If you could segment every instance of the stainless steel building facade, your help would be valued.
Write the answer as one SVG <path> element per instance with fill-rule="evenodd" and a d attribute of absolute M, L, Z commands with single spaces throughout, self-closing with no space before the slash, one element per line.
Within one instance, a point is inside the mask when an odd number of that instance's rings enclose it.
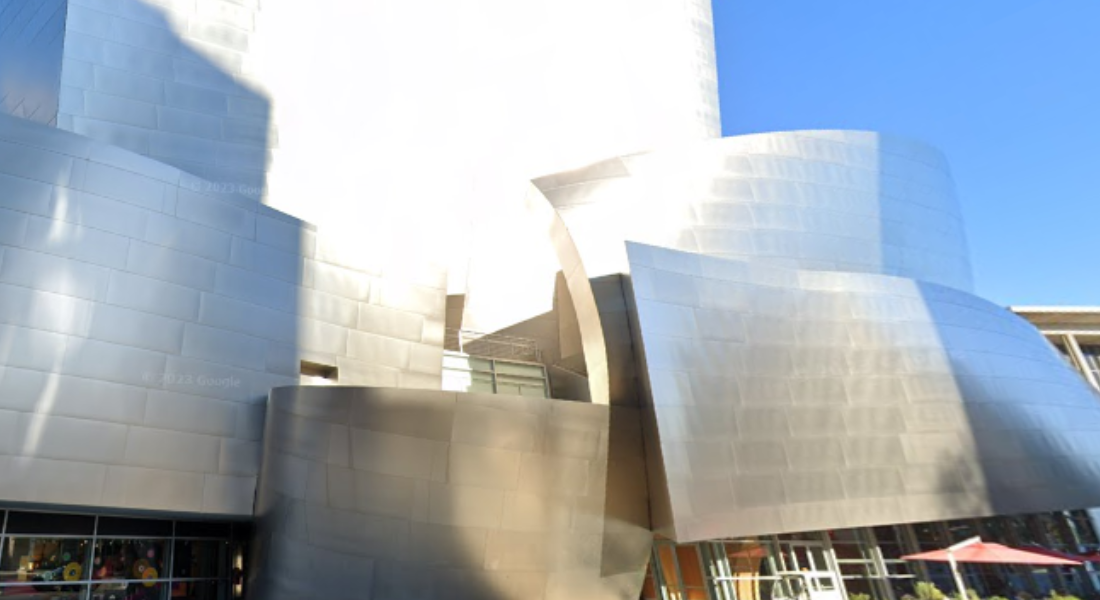
<path fill-rule="evenodd" d="M 1100 504 L 1096 394 L 1028 323 L 972 295 L 964 232 L 946 160 L 922 144 L 866 132 L 789 132 L 719 139 L 712 28 L 708 2 L 545 1 L 411 4 L 376 2 L 265 3 L 252 0 L 0 0 L 0 349 L 0 598 L 99 600 L 130 598 L 326 598 L 760 598 L 798 595 L 791 581 L 844 598 L 846 586 L 789 574 L 838 572 L 844 544 L 863 549 L 877 533 L 921 542 L 924 524 L 1029 513 L 1042 517 Z M 1081 522 L 1072 537 L 1077 549 L 1095 542 Z M 888 600 L 894 588 L 880 581 L 867 589 Z M 691 556 L 711 574 L 693 581 Z"/>

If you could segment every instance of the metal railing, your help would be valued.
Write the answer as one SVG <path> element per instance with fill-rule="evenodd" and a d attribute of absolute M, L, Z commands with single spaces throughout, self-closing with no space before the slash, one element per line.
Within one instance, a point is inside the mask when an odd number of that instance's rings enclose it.
<path fill-rule="evenodd" d="M 461 329 L 455 329 L 447 328 L 445 332 L 444 349 L 480 357 L 521 360 L 533 362 L 541 362 L 541 354 L 536 340 L 528 338 L 492 333 L 485 333 Z"/>

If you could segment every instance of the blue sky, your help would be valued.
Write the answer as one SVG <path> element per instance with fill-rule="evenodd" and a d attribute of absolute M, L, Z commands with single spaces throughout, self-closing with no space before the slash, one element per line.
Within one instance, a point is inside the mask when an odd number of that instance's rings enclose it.
<path fill-rule="evenodd" d="M 764 131 L 815 128 L 867 129 L 901 134 L 932 143 L 950 160 L 964 213 L 978 293 L 999 304 L 1100 304 L 1100 0 L 713 0 L 724 135 Z"/>

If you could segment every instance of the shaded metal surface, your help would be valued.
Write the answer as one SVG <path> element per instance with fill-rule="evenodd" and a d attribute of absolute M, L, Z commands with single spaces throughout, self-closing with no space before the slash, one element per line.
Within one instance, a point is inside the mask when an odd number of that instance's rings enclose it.
<path fill-rule="evenodd" d="M 359 598 L 405 600 L 448 598 L 491 600 L 542 598 L 557 600 L 581 598 L 634 600 L 640 592 L 652 536 L 647 527 L 645 478 L 637 410 L 521 397 L 388 389 L 291 387 L 273 390 L 268 406 L 263 467 L 257 503 L 258 520 L 249 594 L 266 599 Z"/>
<path fill-rule="evenodd" d="M 629 243 L 630 287 L 651 406 L 647 407 L 651 480 L 664 484 L 653 488 L 656 530 L 680 541 L 1078 508 L 1100 504 L 1100 401 L 1091 389 L 1029 324 L 1002 308 L 959 290 L 925 282 L 874 274 L 775 269 L 756 271 L 751 263 Z"/>
<path fill-rule="evenodd" d="M 64 34 L 68 0 L 1 0 L 0 5 L 0 112 L 52 126 L 56 124 L 58 115 Z"/>
<path fill-rule="evenodd" d="M 265 398 L 272 387 L 297 383 L 301 359 L 338 367 L 341 383 L 439 389 L 441 380 L 445 282 L 441 272 L 365 270 L 310 225 L 241 197 L 200 193 L 205 182 L 170 166 L 84 137 L 26 120 L 0 114 L 0 501 L 242 515 L 250 515 L 259 463 Z"/>
<path fill-rule="evenodd" d="M 203 192 L 215 196 L 235 196 L 259 202 L 266 187 L 266 172 L 271 154 L 279 145 L 270 99 L 247 64 L 254 53 L 259 2 L 215 0 L 209 2 L 122 0 L 114 2 L 69 2 L 65 32 L 64 65 L 61 75 L 59 127 L 148 156 L 204 179 Z"/>

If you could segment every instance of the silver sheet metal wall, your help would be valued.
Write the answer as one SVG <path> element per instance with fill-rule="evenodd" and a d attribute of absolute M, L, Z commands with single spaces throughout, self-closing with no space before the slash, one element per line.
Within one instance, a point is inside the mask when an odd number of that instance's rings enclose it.
<path fill-rule="evenodd" d="M 888 274 L 934 282 L 967 291 L 972 285 L 965 235 L 953 183 L 946 161 L 937 151 L 918 142 L 871 132 L 833 131 L 795 131 L 731 137 L 607 160 L 575 171 L 543 177 L 534 181 L 566 221 L 592 277 L 622 273 L 626 268 L 623 239 L 714 256 L 751 259 L 754 266 Z"/>
<path fill-rule="evenodd" d="M 657 515 L 660 530 L 680 541 L 1088 507 L 1100 502 L 1100 399 L 1031 326 L 1008 311 L 966 293 L 933 284 L 878 275 L 800 271 L 753 273 L 747 263 L 631 244 L 631 285 L 638 317 L 639 343 L 652 398 L 651 415 L 661 457 L 651 465 L 667 483 L 667 514 Z"/>
<path fill-rule="evenodd" d="M 0 112 L 50 125 L 56 125 L 57 121 L 67 0 L 0 0 Z"/>
<path fill-rule="evenodd" d="M 211 182 L 210 194 L 244 196 L 258 201 L 264 190 L 269 153 L 278 146 L 278 137 L 270 118 L 270 102 L 246 69 L 245 60 L 253 43 L 258 2 L 215 0 L 210 2 L 125 0 L 111 2 L 69 2 L 61 80 L 59 127 L 157 159 Z"/>
<path fill-rule="evenodd" d="M 1100 410 L 1095 395 L 1028 324 L 970 294 L 971 278 L 959 209 L 945 161 L 935 150 L 905 140 L 863 132 L 787 132 L 725 139 L 605 161 L 580 170 L 541 178 L 535 182 L 559 213 L 591 282 L 611 381 L 638 379 L 638 398 L 611 395 L 611 402 L 639 401 L 644 408 L 655 530 L 678 541 L 1092 506 L 1100 501 L 1100 468 L 1093 451 Z"/>
<path fill-rule="evenodd" d="M 651 543 L 638 411 L 632 409 L 525 397 L 361 388 L 293 387 L 273 390 L 269 404 L 257 512 L 259 519 L 250 576 L 251 596 L 272 600 L 350 599 L 405 600 L 447 598 L 480 600 L 544 598 L 548 600 L 597 599 L 634 600 L 640 592 Z"/>
<path fill-rule="evenodd" d="M 0 501 L 251 516 L 266 396 L 271 387 L 298 383 L 300 359 L 338 366 L 340 381 L 352 384 L 439 389 L 446 275 L 436 272 L 362 270 L 307 224 L 241 197 L 203 193 L 209 183 L 162 163 L 87 138 L 22 119 L 0 117 Z"/>
<path fill-rule="evenodd" d="M 558 213 L 582 262 L 598 306 L 600 333 L 596 335 L 593 327 L 582 328 L 581 334 L 600 346 L 600 360 L 607 364 L 606 387 L 594 380 L 593 398 L 607 397 L 611 403 L 630 405 L 639 403 L 634 346 L 619 276 L 628 271 L 623 241 L 628 240 L 715 256 L 749 259 L 752 269 L 794 268 L 892 274 L 970 289 L 971 277 L 966 242 L 952 180 L 944 158 L 933 148 L 905 139 L 868 132 L 830 131 L 794 131 L 725 138 L 607 160 L 573 171 L 546 176 L 533 181 Z"/>

